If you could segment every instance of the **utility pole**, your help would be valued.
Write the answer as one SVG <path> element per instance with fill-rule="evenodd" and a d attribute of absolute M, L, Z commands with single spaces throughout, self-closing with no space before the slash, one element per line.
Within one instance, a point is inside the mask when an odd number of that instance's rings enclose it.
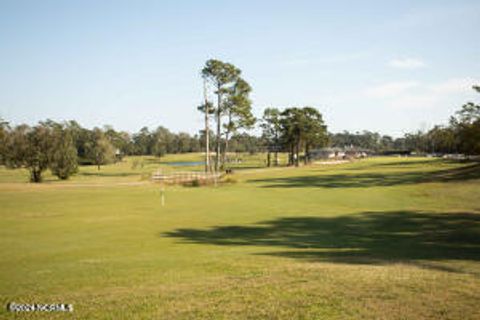
<path fill-rule="evenodd" d="M 205 118 L 205 171 L 207 174 L 210 170 L 210 162 L 209 139 L 209 105 L 207 97 L 206 79 L 204 77 L 204 90 Z"/>

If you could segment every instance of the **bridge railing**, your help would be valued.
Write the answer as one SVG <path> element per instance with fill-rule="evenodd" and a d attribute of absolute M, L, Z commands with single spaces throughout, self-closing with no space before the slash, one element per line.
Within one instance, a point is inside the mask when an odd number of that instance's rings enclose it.
<path fill-rule="evenodd" d="M 213 182 L 221 178 L 221 173 L 210 173 L 190 171 L 182 171 L 166 172 L 159 170 L 152 173 L 151 179 L 155 182 L 159 182 L 167 184 L 184 184 L 191 183 L 196 181 L 202 184 Z"/>

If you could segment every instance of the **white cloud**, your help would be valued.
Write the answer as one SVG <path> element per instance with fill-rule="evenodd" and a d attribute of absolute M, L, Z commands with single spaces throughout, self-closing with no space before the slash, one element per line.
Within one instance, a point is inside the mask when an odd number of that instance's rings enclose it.
<path fill-rule="evenodd" d="M 408 81 L 404 82 L 391 82 L 368 88 L 365 90 L 365 94 L 369 97 L 378 98 L 394 97 L 405 93 L 409 90 L 415 87 L 419 86 L 419 83 L 415 81 Z"/>
<path fill-rule="evenodd" d="M 426 65 L 422 60 L 414 58 L 396 58 L 398 59 L 393 59 L 389 61 L 388 65 L 395 68 L 406 69 L 415 69 L 425 67 Z"/>
<path fill-rule="evenodd" d="M 472 85 L 480 83 L 480 79 L 476 79 L 469 77 L 463 78 L 452 78 L 444 81 L 431 84 L 412 81 L 386 83 L 364 89 L 364 96 L 376 100 L 380 100 L 382 105 L 395 108 L 431 108 L 445 103 L 451 101 L 465 101 L 469 94 L 473 94 Z"/>
<path fill-rule="evenodd" d="M 292 66 L 307 65 L 311 63 L 311 60 L 306 58 L 290 58 L 292 59 L 285 60 L 284 63 L 286 65 Z"/>
<path fill-rule="evenodd" d="M 469 93 L 473 92 L 471 87 L 475 84 L 480 83 L 479 79 L 469 78 L 452 78 L 440 83 L 432 85 L 429 87 L 432 93 L 441 94 L 452 94 L 465 93 Z"/>
<path fill-rule="evenodd" d="M 360 60 L 366 58 L 370 55 L 370 51 L 359 51 L 357 52 L 351 52 L 341 53 L 333 55 L 323 55 L 303 54 L 299 56 L 295 57 L 285 58 L 282 60 L 282 64 L 290 66 L 327 64 L 333 64 L 350 62 Z"/>

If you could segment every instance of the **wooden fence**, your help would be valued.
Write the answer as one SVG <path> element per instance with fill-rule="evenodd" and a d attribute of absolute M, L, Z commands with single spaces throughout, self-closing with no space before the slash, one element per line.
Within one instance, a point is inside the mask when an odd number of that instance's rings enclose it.
<path fill-rule="evenodd" d="M 207 173 L 203 172 L 183 171 L 166 172 L 159 170 L 152 174 L 152 180 L 156 182 L 161 182 L 167 184 L 184 184 L 191 183 L 195 181 L 201 184 L 203 184 L 217 181 L 221 177 L 221 173 Z"/>

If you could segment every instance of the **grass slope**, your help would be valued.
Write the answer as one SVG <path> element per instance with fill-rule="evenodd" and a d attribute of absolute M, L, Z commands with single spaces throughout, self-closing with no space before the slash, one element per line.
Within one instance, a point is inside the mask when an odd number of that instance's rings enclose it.
<path fill-rule="evenodd" d="M 73 303 L 75 311 L 66 317 L 80 319 L 259 319 L 379 318 L 398 319 L 479 319 L 480 278 L 480 167 L 475 164 L 464 164 L 421 158 L 411 159 L 383 158 L 338 165 L 237 171 L 234 175 L 237 183 L 213 187 L 167 187 L 165 208 L 161 206 L 158 186 L 145 181 L 148 172 L 164 165 L 155 158 L 142 158 L 144 167 L 131 168 L 133 159 L 103 168 L 83 167 L 71 181 L 61 182 L 47 175 L 47 183 L 39 185 L 25 183 L 25 171 L 0 169 L 0 297 L 2 305 L 8 302 Z M 65 314 L 11 314 L 1 309 L 0 318 L 65 318 Z M 197 161 L 201 155 L 170 156 L 162 161 Z M 122 185 L 117 182 L 137 182 L 143 180 L 143 184 Z"/>

